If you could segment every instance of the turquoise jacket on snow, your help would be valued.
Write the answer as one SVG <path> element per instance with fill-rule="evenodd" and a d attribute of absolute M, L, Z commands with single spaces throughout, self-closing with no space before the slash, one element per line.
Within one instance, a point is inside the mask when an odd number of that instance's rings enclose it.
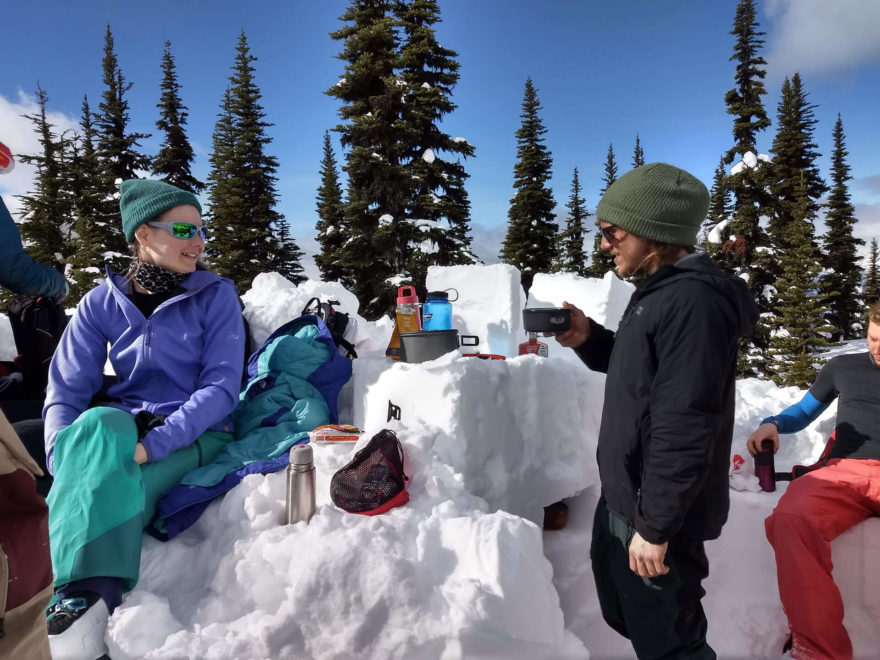
<path fill-rule="evenodd" d="M 0 199 L 0 285 L 18 294 L 28 295 L 56 297 L 66 293 L 68 289 L 64 276 L 54 268 L 34 261 L 23 249 L 20 233 L 4 202 Z"/>
<path fill-rule="evenodd" d="M 237 441 L 229 444 L 209 463 L 186 474 L 177 485 L 163 494 L 157 505 L 157 517 L 147 530 L 164 541 L 172 538 L 193 524 L 213 499 L 232 489 L 247 475 L 271 473 L 286 468 L 288 464 L 288 452 L 293 445 L 308 442 L 308 432 L 319 425 L 338 422 L 338 394 L 352 374 L 352 361 L 339 354 L 330 332 L 319 317 L 306 314 L 277 328 L 250 357 L 247 370 L 248 382 L 234 413 Z"/>
<path fill-rule="evenodd" d="M 304 324 L 293 333 L 277 337 L 260 353 L 257 362 L 257 375 L 240 394 L 240 400 L 233 414 L 237 442 L 228 445 L 212 463 L 187 474 L 180 483 L 191 486 L 212 486 L 232 472 L 255 461 L 268 461 L 286 454 L 293 445 L 308 440 L 307 432 L 317 427 L 331 422 L 331 412 L 327 399 L 308 378 L 333 357 L 336 348 L 320 340 L 318 325 Z"/>
<path fill-rule="evenodd" d="M 118 380 L 107 390 L 111 406 L 134 414 L 143 411 L 167 416 L 163 424 L 149 431 L 141 440 L 151 462 L 160 460 L 175 450 L 189 445 L 207 430 L 234 432 L 231 413 L 237 403 L 241 381 L 245 336 L 238 297 L 231 281 L 205 270 L 196 270 L 180 284 L 185 291 L 160 304 L 147 319 L 127 296 L 128 281 L 107 269 L 107 279 L 84 296 L 64 332 L 50 367 L 46 401 L 43 411 L 48 468 L 53 471 L 52 455 L 56 433 L 75 421 L 102 385 L 103 371 L 108 354 Z"/>

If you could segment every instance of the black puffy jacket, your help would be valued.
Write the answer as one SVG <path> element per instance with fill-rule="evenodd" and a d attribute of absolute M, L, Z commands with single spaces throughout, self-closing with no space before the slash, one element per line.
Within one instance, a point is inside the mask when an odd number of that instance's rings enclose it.
<path fill-rule="evenodd" d="M 700 540 L 718 538 L 729 511 L 728 468 L 733 426 L 738 338 L 752 331 L 759 312 L 743 279 L 725 274 L 703 254 L 691 254 L 645 278 L 635 290 L 615 334 L 592 321 L 589 340 L 575 351 L 591 369 L 608 373 L 597 453 L 603 494 L 609 509 L 633 525 L 636 531 L 649 542 L 662 543 L 677 534 Z"/>

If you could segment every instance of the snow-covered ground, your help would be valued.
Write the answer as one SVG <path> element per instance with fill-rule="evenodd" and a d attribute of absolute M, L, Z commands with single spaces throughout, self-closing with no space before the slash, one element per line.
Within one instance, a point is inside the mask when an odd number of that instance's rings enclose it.
<path fill-rule="evenodd" d="M 453 322 L 462 333 L 479 335 L 481 352 L 507 355 L 507 361 L 469 359 L 453 353 L 424 364 L 397 364 L 383 357 L 392 322 L 369 323 L 359 317 L 354 375 L 340 397 L 342 421 L 364 428 L 363 442 L 384 427 L 395 429 L 404 445 L 411 502 L 378 517 L 345 514 L 329 502 L 329 479 L 354 451 L 353 446 L 315 445 L 319 509 L 310 524 L 282 525 L 285 473 L 251 477 L 210 507 L 195 526 L 168 544 L 145 538 L 140 583 L 111 618 L 108 640 L 114 660 L 129 658 L 634 658 L 629 642 L 610 630 L 601 619 L 588 560 L 591 519 L 599 488 L 594 456 L 605 377 L 588 371 L 571 352 L 548 340 L 551 357 L 516 356 L 516 345 L 525 339 L 520 311 L 526 302 L 513 267 L 495 266 L 430 269 L 428 289 L 456 288 Z M 787 629 L 776 589 L 773 553 L 763 534 L 763 522 L 782 493 L 751 492 L 756 483 L 747 460 L 735 482 L 730 518 L 720 539 L 707 544 L 711 573 L 705 584 L 710 642 L 722 658 L 778 658 Z M 835 575 L 844 595 L 847 623 L 858 658 L 880 658 L 880 565 L 880 521 L 873 518 L 834 542 Z M 263 274 L 244 297 L 255 346 L 277 326 L 296 316 L 311 296 L 340 300 L 342 311 L 357 315 L 357 299 L 338 285 L 310 281 L 296 287 L 274 274 Z M 566 275 L 536 275 L 528 306 L 559 306 L 565 299 L 614 328 L 632 288 L 611 275 L 600 281 Z M 743 443 L 761 419 L 800 399 L 802 391 L 752 379 L 738 382 L 734 452 L 746 456 Z M 814 461 L 833 427 L 834 405 L 808 430 L 783 438 L 775 469 Z M 563 498 L 570 504 L 569 525 L 562 531 L 541 532 L 542 507 Z M 7 321 L 0 322 L 0 351 L 12 352 Z M 389 400 L 401 408 L 401 420 L 386 421 Z M 864 350 L 861 341 L 842 350 Z"/>

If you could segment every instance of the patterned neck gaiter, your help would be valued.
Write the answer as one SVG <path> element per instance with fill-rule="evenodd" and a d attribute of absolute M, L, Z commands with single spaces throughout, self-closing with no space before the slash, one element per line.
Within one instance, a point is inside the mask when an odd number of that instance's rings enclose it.
<path fill-rule="evenodd" d="M 172 272 L 155 265 L 142 262 L 139 262 L 132 276 L 137 283 L 150 294 L 158 294 L 170 292 L 183 282 L 191 273 L 180 273 Z"/>

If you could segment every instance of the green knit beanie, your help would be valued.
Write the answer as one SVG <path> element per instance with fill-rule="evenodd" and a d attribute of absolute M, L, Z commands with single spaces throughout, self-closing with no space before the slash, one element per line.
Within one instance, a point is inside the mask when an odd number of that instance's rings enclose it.
<path fill-rule="evenodd" d="M 685 246 L 695 245 L 698 229 L 706 218 L 709 204 L 709 194 L 703 183 L 686 171 L 665 163 L 650 163 L 629 171 L 611 184 L 597 206 L 596 215 L 597 219 L 610 223 L 640 237 L 662 243 Z"/>
<path fill-rule="evenodd" d="M 195 206 L 201 214 L 201 207 L 197 198 L 194 194 L 171 185 L 163 181 L 143 179 L 131 179 L 122 182 L 120 189 L 120 208 L 123 232 L 127 243 L 132 243 L 135 231 L 140 225 L 152 220 L 166 211 L 177 206 L 186 205 Z"/>

